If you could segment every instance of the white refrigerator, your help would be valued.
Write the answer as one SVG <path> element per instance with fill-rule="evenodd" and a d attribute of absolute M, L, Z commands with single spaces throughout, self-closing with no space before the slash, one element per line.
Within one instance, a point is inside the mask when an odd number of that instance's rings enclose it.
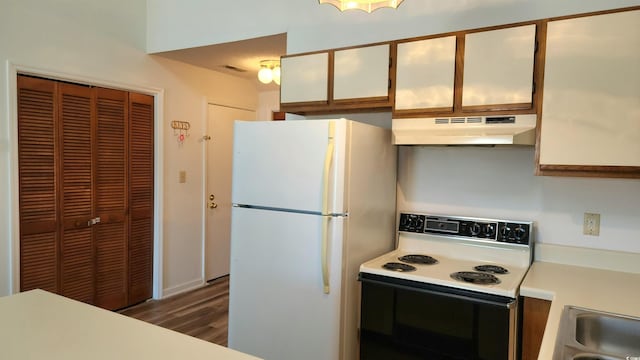
<path fill-rule="evenodd" d="M 344 119 L 316 120 L 252 122 L 236 121 L 234 131 L 229 318 L 229 347 L 270 360 L 357 360 L 360 291 L 357 277 L 359 264 L 393 249 L 395 234 L 396 168 L 396 149 L 392 144 L 390 130 Z"/>

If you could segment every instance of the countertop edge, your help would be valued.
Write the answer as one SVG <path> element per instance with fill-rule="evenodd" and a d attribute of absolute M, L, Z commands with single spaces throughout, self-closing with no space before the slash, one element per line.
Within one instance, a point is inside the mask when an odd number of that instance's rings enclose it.
<path fill-rule="evenodd" d="M 553 358 L 557 334 L 560 324 L 563 310 L 566 305 L 571 305 L 590 309 L 634 316 L 640 316 L 640 308 L 634 300 L 640 298 L 640 274 L 631 272 L 624 272 L 548 262 L 535 261 L 523 281 L 519 295 L 546 300 L 552 300 L 538 359 L 542 360 L 548 360 Z M 625 293 L 625 296 L 618 297 L 616 302 L 611 302 L 611 293 Z M 594 287 L 600 289 L 596 294 L 592 291 Z"/>
<path fill-rule="evenodd" d="M 98 360 L 121 359 L 172 359 L 185 358 L 192 359 L 259 360 L 259 358 L 235 350 L 116 313 L 42 290 L 36 289 L 0 298 L 0 346 L 6 358 L 21 359 L 81 360 L 89 358 Z"/>

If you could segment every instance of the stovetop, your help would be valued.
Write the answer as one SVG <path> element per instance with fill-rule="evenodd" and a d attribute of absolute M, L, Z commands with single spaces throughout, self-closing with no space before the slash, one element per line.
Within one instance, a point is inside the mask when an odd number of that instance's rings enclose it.
<path fill-rule="evenodd" d="M 396 250 L 362 264 L 360 268 L 361 272 L 402 279 L 515 298 L 519 293 L 519 287 L 531 263 L 531 241 L 532 223 L 513 221 L 409 213 L 401 213 L 399 222 L 398 245 Z M 428 264 L 415 263 L 416 258 L 423 260 Z"/>
<path fill-rule="evenodd" d="M 500 265 L 505 267 L 510 271 L 506 274 L 494 274 L 501 282 L 497 284 L 477 284 L 456 280 L 451 278 L 451 274 L 463 271 L 474 271 L 474 266 L 481 265 L 496 265 L 496 263 L 490 262 L 467 260 L 454 259 L 431 255 L 438 259 L 438 263 L 431 265 L 409 264 L 399 261 L 398 258 L 410 254 L 401 250 L 396 250 L 369 261 L 361 265 L 360 270 L 362 272 L 397 278 L 440 285 L 492 294 L 514 298 L 518 295 L 518 288 L 529 267 L 519 267 L 511 265 Z M 384 265 L 391 262 L 400 263 L 410 265 L 415 267 L 414 271 L 401 272 L 384 268 Z"/>

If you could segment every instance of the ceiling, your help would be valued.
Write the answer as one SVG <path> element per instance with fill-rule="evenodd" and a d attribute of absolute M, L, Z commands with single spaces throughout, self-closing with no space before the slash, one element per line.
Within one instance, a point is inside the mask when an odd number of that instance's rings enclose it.
<path fill-rule="evenodd" d="M 261 83 L 257 79 L 257 73 L 260 67 L 258 63 L 262 60 L 278 60 L 281 56 L 286 54 L 286 33 L 227 43 L 157 53 L 157 55 L 205 68 L 254 81 L 259 91 L 276 90 L 280 87 L 272 83 L 266 85 Z"/>

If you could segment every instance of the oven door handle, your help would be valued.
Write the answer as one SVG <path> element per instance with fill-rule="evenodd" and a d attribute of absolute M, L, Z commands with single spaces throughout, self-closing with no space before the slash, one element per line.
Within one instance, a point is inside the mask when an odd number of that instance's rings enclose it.
<path fill-rule="evenodd" d="M 417 287 L 415 287 L 399 284 L 390 283 L 382 281 L 360 277 L 360 281 L 372 284 L 385 286 L 410 291 L 419 292 L 427 294 L 440 296 L 468 301 L 474 303 L 490 305 L 498 307 L 505 307 L 510 310 L 516 306 L 516 299 L 512 299 L 508 302 L 503 302 L 477 298 L 460 294 L 450 293 L 442 291 L 433 290 Z"/>

